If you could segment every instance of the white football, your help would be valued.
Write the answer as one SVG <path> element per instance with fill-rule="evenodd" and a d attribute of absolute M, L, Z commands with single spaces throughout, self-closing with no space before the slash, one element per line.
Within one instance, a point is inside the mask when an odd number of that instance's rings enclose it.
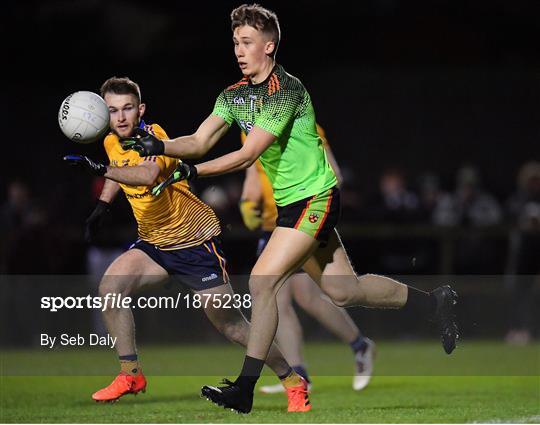
<path fill-rule="evenodd" d="M 68 96 L 62 103 L 58 115 L 58 119 L 59 125 L 63 133 L 71 140 L 78 143 L 86 144 L 94 142 L 104 136 L 109 127 L 109 110 L 103 98 L 94 92 L 86 91 L 78 91 Z"/>

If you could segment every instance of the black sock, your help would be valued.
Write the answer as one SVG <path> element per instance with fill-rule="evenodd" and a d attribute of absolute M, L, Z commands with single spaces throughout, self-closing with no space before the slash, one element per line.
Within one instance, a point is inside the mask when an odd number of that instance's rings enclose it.
<path fill-rule="evenodd" d="M 410 286 L 408 286 L 408 291 L 407 300 L 403 308 L 413 310 L 417 312 L 420 312 L 430 318 L 433 314 L 435 310 L 435 301 L 433 296 L 429 293 Z"/>
<path fill-rule="evenodd" d="M 246 387 L 252 390 L 255 386 L 256 383 L 259 378 L 265 363 L 264 360 L 254 358 L 246 355 L 245 357 L 243 366 L 239 377 L 237 378 L 236 383 L 240 386 Z"/>

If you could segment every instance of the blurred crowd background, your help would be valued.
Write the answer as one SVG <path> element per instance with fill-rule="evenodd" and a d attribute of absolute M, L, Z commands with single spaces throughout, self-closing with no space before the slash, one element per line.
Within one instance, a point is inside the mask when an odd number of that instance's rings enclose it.
<path fill-rule="evenodd" d="M 540 247 L 540 101 L 539 3 L 532 1 L 428 1 L 370 0 L 360 4 L 328 1 L 259 2 L 279 13 L 283 36 L 277 58 L 287 71 L 299 77 L 309 89 L 321 124 L 343 172 L 343 213 L 340 230 L 357 271 L 402 275 L 504 275 L 504 285 L 491 291 L 504 302 L 504 327 L 498 334 L 512 343 L 525 344 L 538 334 Z M 64 97 L 77 90 L 97 90 L 109 76 L 128 76 L 140 84 L 147 107 L 146 121 L 160 123 L 172 137 L 192 132 L 209 113 L 220 90 L 241 78 L 233 54 L 228 14 L 242 2 L 225 1 L 207 4 L 105 0 L 8 2 L 5 31 L 9 65 L 4 86 L 4 128 L 17 129 L 2 141 L 6 153 L 0 173 L 0 273 L 5 274 L 87 274 L 99 276 L 111 260 L 136 240 L 136 228 L 126 199 L 117 199 L 99 240 L 91 246 L 83 242 L 84 222 L 92 210 L 103 182 L 64 165 L 60 159 L 66 153 L 82 153 L 98 160 L 106 160 L 102 145 L 79 146 L 62 136 L 55 117 Z M 192 189 L 220 215 L 231 275 L 248 273 L 254 261 L 257 235 L 244 229 L 238 209 L 243 173 L 196 181 Z M 236 149 L 240 142 L 238 129 L 233 127 L 208 158 Z M 4 299 L 12 297 L 11 288 L 2 288 Z"/>

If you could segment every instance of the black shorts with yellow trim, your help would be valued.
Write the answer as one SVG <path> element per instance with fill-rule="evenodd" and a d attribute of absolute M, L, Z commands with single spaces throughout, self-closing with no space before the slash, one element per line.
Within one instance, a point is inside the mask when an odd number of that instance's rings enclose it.
<path fill-rule="evenodd" d="M 129 249 L 138 249 L 144 252 L 154 261 L 162 267 L 172 276 L 186 286 L 195 291 L 201 291 L 219 286 L 229 282 L 229 278 L 226 270 L 226 261 L 219 238 L 215 237 L 197 246 L 187 248 L 171 250 L 161 250 L 156 246 L 145 241 L 141 240 L 136 241 Z"/>
<path fill-rule="evenodd" d="M 327 245 L 330 234 L 338 223 L 341 211 L 340 192 L 336 186 L 330 189 L 310 197 L 303 199 L 282 207 L 278 206 L 278 217 L 276 222 L 277 226 L 297 229 L 309 235 L 319 241 L 322 247 Z"/>

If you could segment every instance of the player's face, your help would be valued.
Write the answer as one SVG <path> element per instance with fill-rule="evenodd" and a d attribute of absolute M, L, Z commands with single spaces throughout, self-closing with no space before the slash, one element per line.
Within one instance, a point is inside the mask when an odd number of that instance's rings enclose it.
<path fill-rule="evenodd" d="M 259 75 L 264 72 L 267 68 L 273 64 L 273 59 L 269 56 L 273 51 L 275 47 L 274 42 L 270 40 L 260 31 L 255 28 L 248 25 L 235 28 L 233 34 L 234 50 L 238 63 L 243 74 L 252 78 Z"/>
<path fill-rule="evenodd" d="M 110 116 L 110 127 L 113 132 L 120 137 L 127 137 L 131 136 L 134 130 L 139 124 L 141 118 L 144 113 L 145 108 L 145 104 L 138 104 L 137 98 L 131 94 L 117 94 L 109 92 L 105 94 L 104 99 L 109 108 Z"/>

